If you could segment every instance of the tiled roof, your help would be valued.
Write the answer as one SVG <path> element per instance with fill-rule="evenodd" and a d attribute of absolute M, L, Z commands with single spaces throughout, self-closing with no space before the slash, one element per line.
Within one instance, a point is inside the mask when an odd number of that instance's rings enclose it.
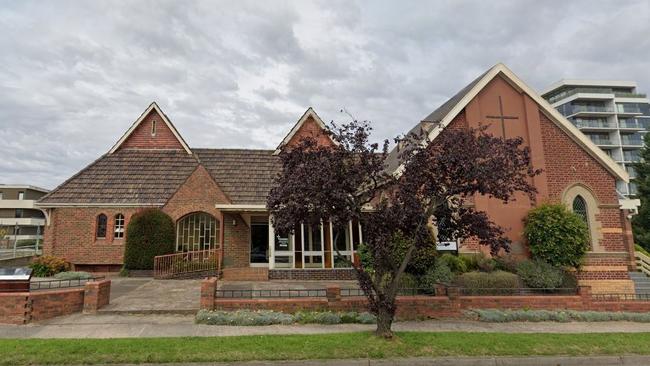
<path fill-rule="evenodd" d="M 222 149 L 192 149 L 202 164 L 213 177 L 222 190 L 231 200 L 233 204 L 265 204 L 268 193 L 273 186 L 274 179 L 280 171 L 281 165 L 279 157 L 273 154 L 273 150 Z"/>
<path fill-rule="evenodd" d="M 117 204 L 123 203 L 154 204 L 164 204 L 195 169 L 198 164 L 196 157 L 182 150 L 134 150 L 124 149 L 111 154 L 106 154 L 72 177 L 51 192 L 38 202 L 43 205 L 52 204 L 70 204 L 75 203 L 98 204 L 104 203 Z"/>

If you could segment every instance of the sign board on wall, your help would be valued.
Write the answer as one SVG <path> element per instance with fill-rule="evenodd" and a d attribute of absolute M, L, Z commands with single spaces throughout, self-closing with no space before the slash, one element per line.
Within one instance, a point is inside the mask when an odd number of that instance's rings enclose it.
<path fill-rule="evenodd" d="M 439 251 L 456 251 L 458 247 L 458 246 L 456 241 L 441 241 L 443 242 L 438 242 L 436 245 L 436 249 Z"/>

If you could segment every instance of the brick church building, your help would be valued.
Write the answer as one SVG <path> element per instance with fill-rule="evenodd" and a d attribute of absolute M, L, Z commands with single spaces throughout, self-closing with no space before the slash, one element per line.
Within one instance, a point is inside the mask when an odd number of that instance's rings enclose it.
<path fill-rule="evenodd" d="M 39 205 L 46 213 L 44 253 L 66 258 L 79 270 L 110 271 L 120 269 L 123 260 L 126 226 L 134 213 L 148 207 L 159 207 L 176 222 L 176 247 L 179 252 L 221 247 L 223 270 L 245 277 L 252 273 L 271 279 L 350 278 L 350 269 L 339 268 L 333 255 L 337 248 L 342 255 L 352 256 L 363 239 L 363 228 L 356 222 L 337 228 L 327 224 L 313 230 L 302 228 L 289 237 L 281 237 L 274 232 L 265 204 L 267 195 L 280 168 L 278 153 L 307 135 L 316 136 L 322 144 L 332 143 L 323 131 L 325 125 L 312 108 L 307 110 L 275 150 L 237 149 L 191 149 L 156 103 L 152 103 L 108 152 L 73 176 L 40 200 Z M 506 230 L 516 254 L 524 255 L 528 252 L 522 239 L 523 219 L 531 208 L 542 202 L 562 202 L 582 216 L 590 229 L 590 251 L 578 276 L 581 283 L 592 286 L 593 292 L 634 292 L 634 286 L 627 273 L 635 267 L 629 212 L 621 207 L 616 189 L 616 179 L 629 180 L 627 173 L 503 64 L 497 64 L 477 78 L 415 126 L 413 130 L 425 130 L 432 141 L 445 128 L 477 127 L 486 124 L 492 134 L 509 138 L 520 136 L 530 149 L 534 168 L 542 169 L 543 173 L 532 179 L 538 193 L 532 201 L 524 194 L 508 204 L 482 196 L 474 197 L 474 205 Z M 475 252 L 481 250 L 470 237 L 460 241 L 460 252 Z M 388 158 L 388 169 L 400 170 L 399 164 L 393 151 Z M 338 229 L 345 233 L 337 243 L 331 243 Z"/>

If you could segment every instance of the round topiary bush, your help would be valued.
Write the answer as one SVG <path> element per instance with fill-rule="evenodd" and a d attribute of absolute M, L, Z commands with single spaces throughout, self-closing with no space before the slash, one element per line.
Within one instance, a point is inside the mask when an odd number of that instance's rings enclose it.
<path fill-rule="evenodd" d="M 572 212 L 565 206 L 561 204 L 544 204 L 529 211 L 525 220 L 524 237 L 525 235 L 533 259 L 541 260 L 557 267 L 565 266 L 578 267 L 588 248 L 589 234 L 587 225 L 580 216 Z"/>
<path fill-rule="evenodd" d="M 127 227 L 126 243 L 124 261 L 124 268 L 128 270 L 149 270 L 153 269 L 153 259 L 155 256 L 173 253 L 175 248 L 175 230 L 173 220 L 166 214 L 158 209 L 148 209 L 132 215 Z"/>

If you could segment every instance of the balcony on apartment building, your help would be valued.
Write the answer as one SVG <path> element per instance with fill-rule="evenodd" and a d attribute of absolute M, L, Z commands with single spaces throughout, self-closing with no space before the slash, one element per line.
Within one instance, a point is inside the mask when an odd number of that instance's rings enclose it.
<path fill-rule="evenodd" d="M 608 135 L 592 134 L 587 134 L 588 137 L 597 145 L 610 146 L 615 144 L 610 138 Z"/>
<path fill-rule="evenodd" d="M 633 150 L 631 151 L 623 151 L 623 159 L 621 162 L 628 163 L 635 162 L 639 162 L 640 160 L 639 150 Z"/>
<path fill-rule="evenodd" d="M 639 146 L 639 147 L 643 145 L 643 140 L 640 135 L 634 134 L 636 135 L 621 135 L 621 145 L 628 146 Z"/>
<path fill-rule="evenodd" d="M 619 118 L 619 125 L 621 129 L 630 129 L 645 130 L 650 127 L 650 119 L 634 118 Z"/>
<path fill-rule="evenodd" d="M 585 118 L 575 118 L 571 121 L 580 129 L 590 129 L 594 130 L 605 129 L 616 129 L 616 125 L 614 123 L 610 122 L 606 119 L 602 118 L 589 119 Z"/>

